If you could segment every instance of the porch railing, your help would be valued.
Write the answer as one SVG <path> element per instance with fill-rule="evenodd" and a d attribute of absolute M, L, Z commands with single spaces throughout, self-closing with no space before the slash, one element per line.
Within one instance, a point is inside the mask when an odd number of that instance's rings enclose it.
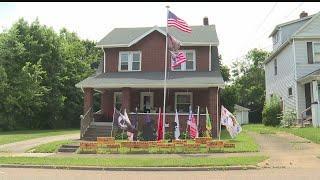
<path fill-rule="evenodd" d="M 301 126 L 304 127 L 304 120 L 307 119 L 308 115 L 307 114 L 308 111 L 311 111 L 311 106 L 308 108 L 307 108 L 301 112 Z"/>
<path fill-rule="evenodd" d="M 80 127 L 81 131 L 80 132 L 80 139 L 82 139 L 85 133 L 90 125 L 90 124 L 93 120 L 93 111 L 91 106 L 87 112 L 86 112 L 84 116 L 81 116 L 81 120 Z"/>

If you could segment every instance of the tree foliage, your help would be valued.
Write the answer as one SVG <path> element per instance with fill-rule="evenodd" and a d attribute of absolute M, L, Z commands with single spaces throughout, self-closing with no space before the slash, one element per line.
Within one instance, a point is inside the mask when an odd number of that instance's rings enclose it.
<path fill-rule="evenodd" d="M 58 33 L 51 28 L 41 24 L 37 19 L 29 24 L 26 20 L 20 19 L 7 31 L 0 34 L 0 128 L 5 129 L 34 128 L 52 128 L 71 127 L 79 126 L 79 116 L 82 112 L 82 92 L 73 86 L 78 82 L 93 72 L 91 64 L 97 61 L 101 58 L 101 53 L 99 49 L 94 48 L 95 43 L 88 40 L 81 40 L 76 34 L 63 29 Z"/>
<path fill-rule="evenodd" d="M 261 115 L 264 103 L 265 97 L 265 78 L 263 66 L 263 61 L 269 56 L 269 52 L 259 49 L 251 49 L 247 54 L 244 59 L 235 61 L 231 68 L 231 72 L 232 76 L 231 79 L 232 83 L 224 89 L 221 96 L 222 102 L 228 109 L 233 109 L 234 104 L 238 104 L 242 106 L 247 107 L 254 112 L 250 114 L 255 121 L 261 121 Z"/>

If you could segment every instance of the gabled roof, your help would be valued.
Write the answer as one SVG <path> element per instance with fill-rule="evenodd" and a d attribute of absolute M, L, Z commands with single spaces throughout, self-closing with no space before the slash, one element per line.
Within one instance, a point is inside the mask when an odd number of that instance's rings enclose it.
<path fill-rule="evenodd" d="M 153 27 L 149 27 L 127 28 L 115 28 L 109 33 L 101 40 L 97 43 L 97 47 L 129 47 L 138 42 L 146 36 L 152 32 L 157 31 L 164 35 L 166 31 L 166 27 L 161 27 L 155 26 Z M 216 45 L 216 47 L 219 43 L 215 27 L 215 25 L 210 25 L 206 26 L 191 26 L 192 30 L 192 33 L 186 33 L 176 29 L 177 28 L 169 27 L 168 32 L 181 42 L 181 44 L 185 46 L 192 45 Z"/>
<path fill-rule="evenodd" d="M 273 30 L 269 36 L 270 37 L 274 35 L 281 27 L 292 24 L 298 22 L 310 19 L 315 15 L 311 15 L 303 18 L 301 18 L 297 19 L 287 22 L 276 25 L 276 26 Z"/>

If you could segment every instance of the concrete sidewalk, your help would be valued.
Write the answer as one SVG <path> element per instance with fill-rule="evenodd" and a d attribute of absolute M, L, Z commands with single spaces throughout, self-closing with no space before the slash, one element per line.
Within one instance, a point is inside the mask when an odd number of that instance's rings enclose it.
<path fill-rule="evenodd" d="M 15 153 L 23 153 L 29 149 L 36 146 L 47 143 L 56 141 L 65 140 L 76 140 L 80 138 L 79 132 L 74 134 L 68 134 L 64 135 L 50 136 L 41 138 L 37 138 L 24 141 L 17 142 L 8 144 L 0 145 L 0 152 Z"/>

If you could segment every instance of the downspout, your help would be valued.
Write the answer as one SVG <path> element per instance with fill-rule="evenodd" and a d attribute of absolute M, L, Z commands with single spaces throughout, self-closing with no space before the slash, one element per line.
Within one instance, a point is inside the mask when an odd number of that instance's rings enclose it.
<path fill-rule="evenodd" d="M 297 78 L 297 65 L 296 60 L 295 45 L 295 41 L 293 36 L 292 41 L 293 41 L 292 44 L 293 51 L 294 67 L 294 76 L 295 88 L 296 100 L 295 98 L 296 102 L 296 115 L 299 120 L 300 112 L 298 112 L 299 108 L 298 107 L 298 87 L 297 83 L 298 85 Z"/>
<path fill-rule="evenodd" d="M 102 47 L 103 52 L 104 54 L 103 67 L 103 73 L 105 73 L 106 57 L 106 54 L 104 48 Z"/>
<path fill-rule="evenodd" d="M 212 50 L 211 45 L 210 43 L 209 48 L 209 70 L 210 72 L 212 68 L 211 67 L 212 64 L 211 59 L 212 61 L 211 52 L 211 48 Z"/>

